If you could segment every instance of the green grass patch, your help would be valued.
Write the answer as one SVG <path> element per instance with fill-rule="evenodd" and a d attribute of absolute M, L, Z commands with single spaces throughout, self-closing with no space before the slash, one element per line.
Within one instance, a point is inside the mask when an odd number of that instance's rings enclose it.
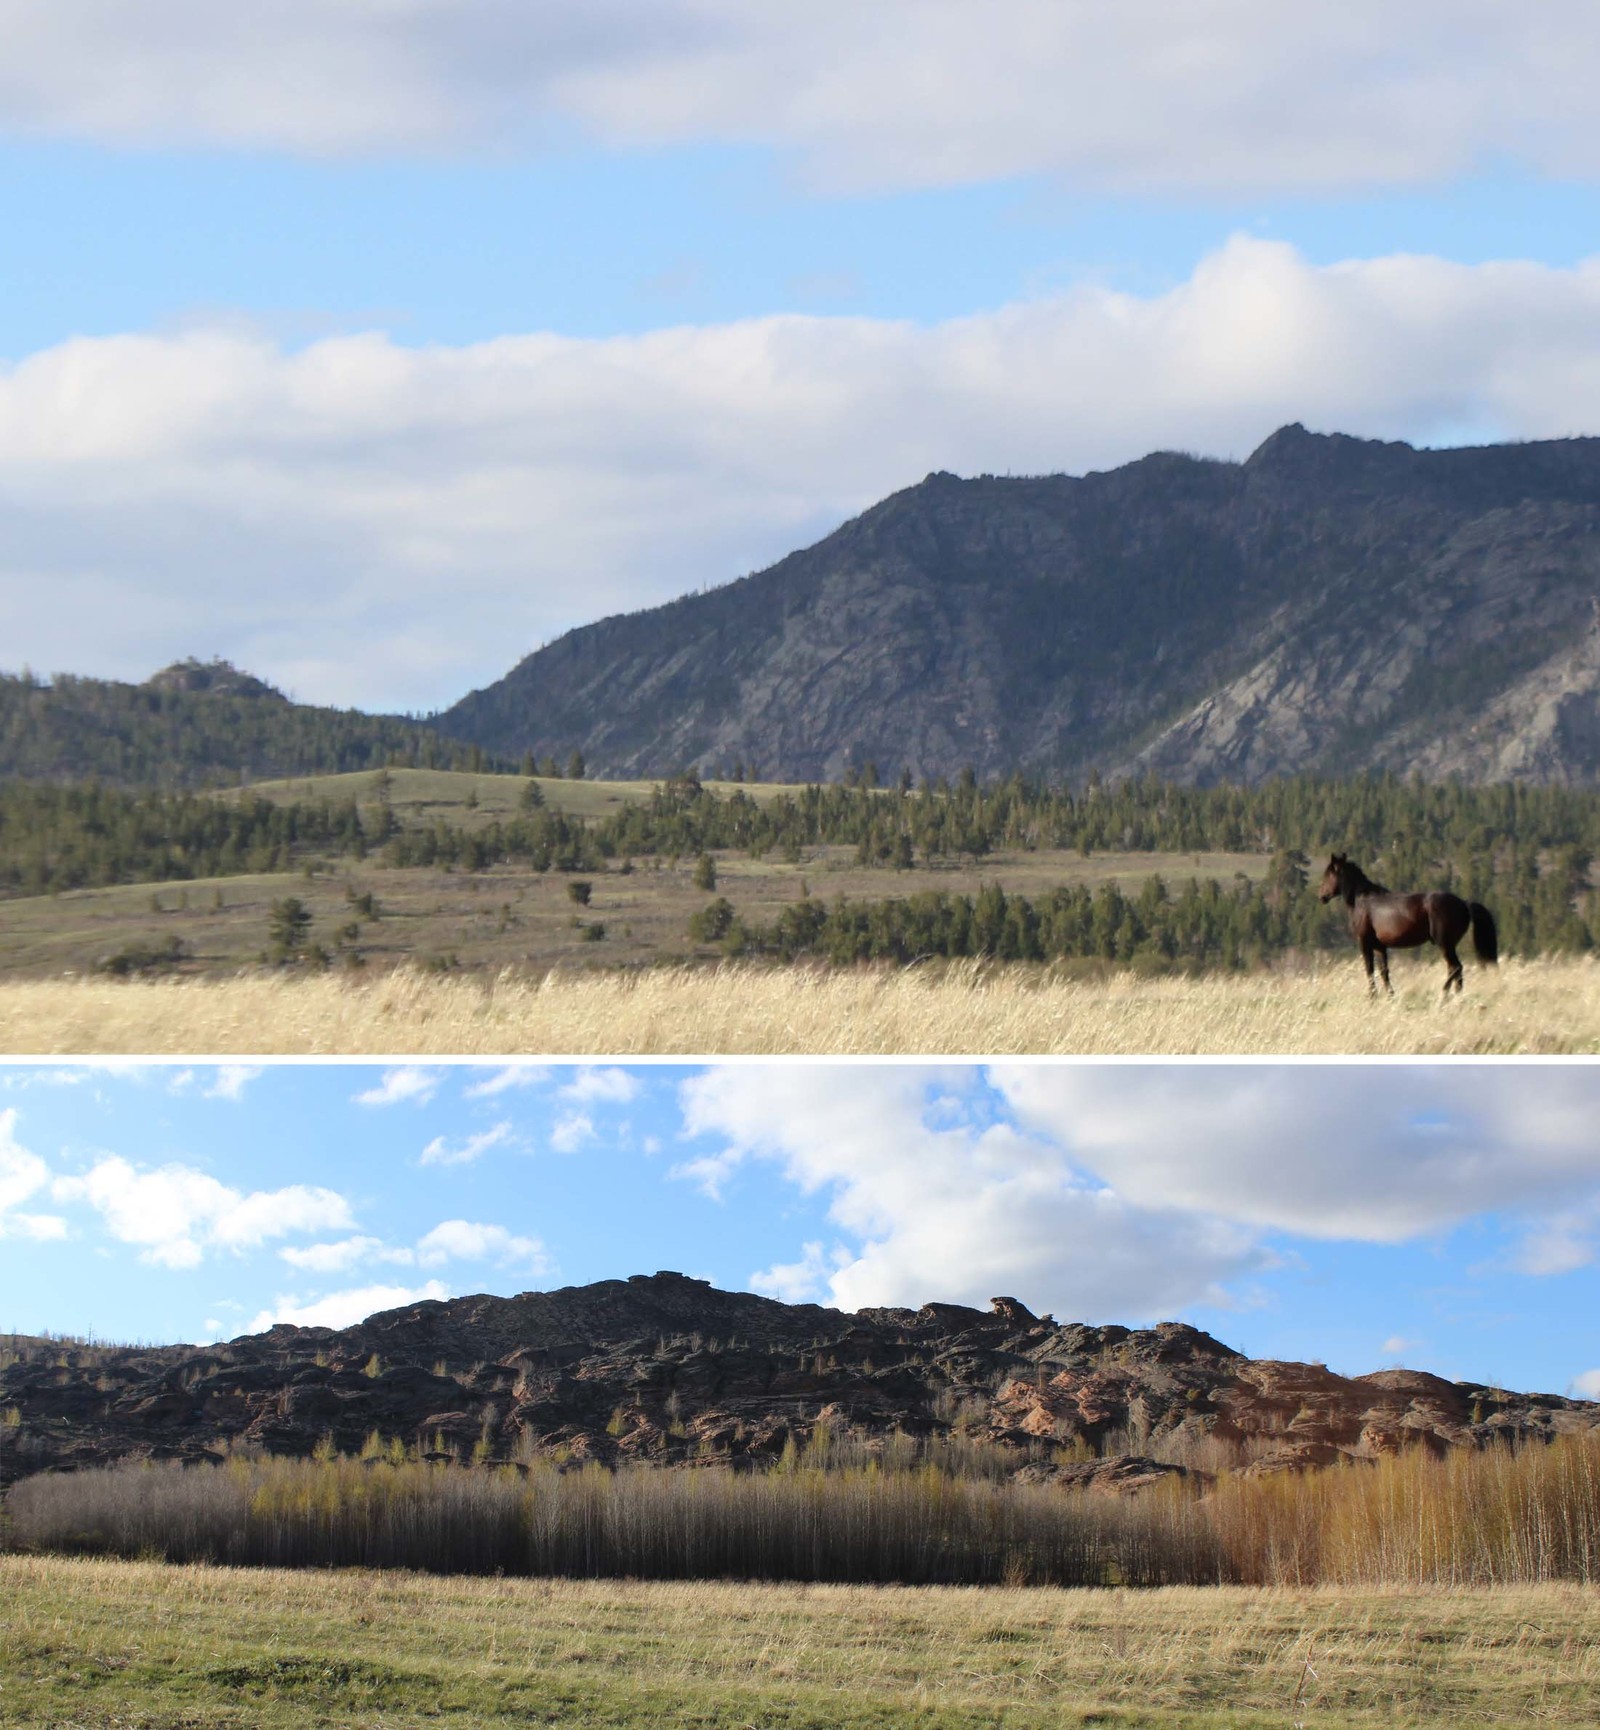
<path fill-rule="evenodd" d="M 651 1725 L 762 1730 L 962 1730 L 979 1725 L 1031 1730 L 1086 1724 L 1193 1730 L 1422 1726 L 1467 1730 L 1532 1723 L 1590 1727 L 1600 1681 L 1600 1597 L 1591 1589 L 1550 1586 L 1471 1591 L 1178 1588 L 1142 1592 L 455 1579 L 349 1570 L 291 1573 L 0 1557 L 0 1722 L 17 1725 L 282 1727 L 553 1724 L 591 1730 Z"/>

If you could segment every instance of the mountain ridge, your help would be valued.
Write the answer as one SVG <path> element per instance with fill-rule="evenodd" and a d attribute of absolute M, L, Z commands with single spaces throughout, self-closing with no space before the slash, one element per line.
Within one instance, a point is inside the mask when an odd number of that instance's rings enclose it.
<path fill-rule="evenodd" d="M 1600 1404 L 1391 1368 L 1348 1378 L 1317 1364 L 1252 1359 L 1191 1325 L 1167 1321 L 1144 1328 L 1057 1322 L 1011 1297 L 995 1297 L 987 1311 L 951 1302 L 845 1311 L 720 1289 L 677 1272 L 665 1271 L 543 1292 L 417 1301 L 341 1329 L 284 1325 L 209 1346 L 117 1347 L 58 1340 L 0 1339 L 0 1409 L 11 1414 L 0 1464 L 5 1479 L 132 1458 L 206 1459 L 241 1450 L 305 1456 L 328 1444 L 346 1452 L 396 1441 L 425 1457 L 743 1467 L 766 1465 L 824 1431 L 870 1450 L 898 1434 L 937 1444 L 986 1443 L 1015 1473 L 1123 1490 L 1224 1457 L 1258 1472 L 1374 1459 L 1417 1445 L 1435 1452 L 1600 1428 Z"/>
<path fill-rule="evenodd" d="M 734 583 L 570 631 L 442 713 L 440 727 L 506 755 L 583 753 L 596 773 L 631 776 L 743 761 L 771 779 L 836 779 L 872 760 L 882 772 L 1083 775 L 1258 781 L 1277 774 L 1419 767 L 1428 775 L 1594 782 L 1600 775 L 1600 643 L 1592 629 L 1600 571 L 1600 443 L 1592 438 L 1427 450 L 1293 426 L 1278 429 L 1242 463 L 1163 452 L 1083 476 L 960 479 L 942 471 L 887 497 L 816 543 Z"/>

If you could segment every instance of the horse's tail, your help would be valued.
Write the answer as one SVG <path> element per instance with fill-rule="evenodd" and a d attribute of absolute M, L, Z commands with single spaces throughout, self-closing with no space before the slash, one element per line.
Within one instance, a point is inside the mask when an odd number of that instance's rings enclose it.
<path fill-rule="evenodd" d="M 1472 936 L 1476 954 L 1481 962 L 1492 965 L 1498 961 L 1497 929 L 1493 916 L 1485 906 L 1474 901 L 1468 904 Z"/>

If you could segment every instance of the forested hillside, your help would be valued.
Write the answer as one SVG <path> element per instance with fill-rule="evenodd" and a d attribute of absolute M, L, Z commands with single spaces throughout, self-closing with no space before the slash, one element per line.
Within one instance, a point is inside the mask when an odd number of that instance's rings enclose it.
<path fill-rule="evenodd" d="M 91 777 L 122 786 L 170 788 L 236 784 L 243 780 L 376 768 L 389 763 L 452 767 L 487 767 L 483 749 L 443 739 L 428 722 L 292 703 L 274 688 L 224 663 L 177 663 L 140 685 L 62 675 L 46 683 L 28 674 L 0 674 L 0 779 L 75 780 Z"/>

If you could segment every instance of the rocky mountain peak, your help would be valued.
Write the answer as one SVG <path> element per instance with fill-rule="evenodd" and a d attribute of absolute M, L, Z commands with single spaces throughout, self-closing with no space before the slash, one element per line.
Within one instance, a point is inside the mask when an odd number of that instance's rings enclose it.
<path fill-rule="evenodd" d="M 229 661 L 222 659 L 203 661 L 191 657 L 171 664 L 145 680 L 146 688 L 159 691 L 205 693 L 222 696 L 288 701 L 282 692 L 267 682 L 237 668 Z"/>

